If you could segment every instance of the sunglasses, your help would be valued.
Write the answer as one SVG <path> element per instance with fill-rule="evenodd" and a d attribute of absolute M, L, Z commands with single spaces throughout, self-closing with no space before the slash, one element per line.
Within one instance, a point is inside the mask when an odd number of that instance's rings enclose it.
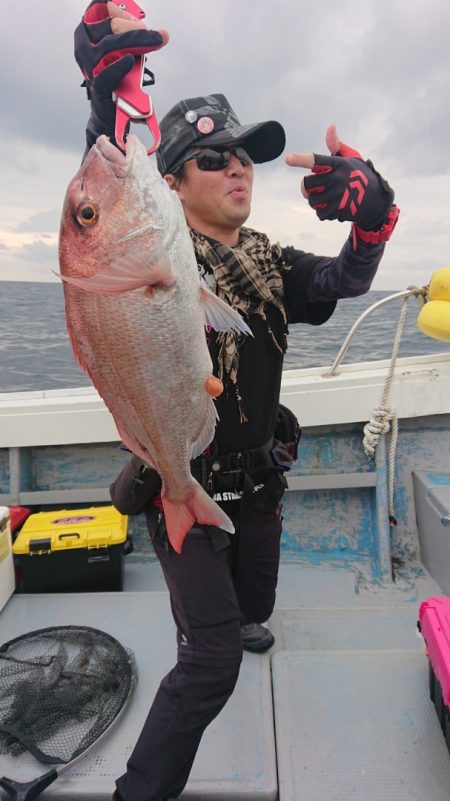
<path fill-rule="evenodd" d="M 204 148 L 198 153 L 185 159 L 177 170 L 188 161 L 195 160 L 198 168 L 203 171 L 220 171 L 226 168 L 230 161 L 231 156 L 234 155 L 240 162 L 242 166 L 250 166 L 253 162 L 247 152 L 241 147 L 229 148 L 220 149 Z"/>

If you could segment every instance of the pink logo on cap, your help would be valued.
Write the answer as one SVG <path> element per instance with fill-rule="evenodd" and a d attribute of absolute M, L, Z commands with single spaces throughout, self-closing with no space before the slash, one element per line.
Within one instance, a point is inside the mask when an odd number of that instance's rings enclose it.
<path fill-rule="evenodd" d="M 211 133 L 214 129 L 214 122 L 211 118 L 206 116 L 207 117 L 202 117 L 198 120 L 197 125 L 197 129 L 202 135 L 206 135 Z"/>

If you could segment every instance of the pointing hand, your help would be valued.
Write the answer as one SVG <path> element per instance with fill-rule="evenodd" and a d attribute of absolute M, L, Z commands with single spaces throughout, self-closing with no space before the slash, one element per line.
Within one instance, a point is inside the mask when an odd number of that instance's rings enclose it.
<path fill-rule="evenodd" d="M 331 155 L 327 156 L 310 153 L 295 153 L 286 155 L 286 163 L 290 166 L 310 169 L 311 173 L 303 178 L 301 184 L 302 193 L 316 213 L 320 220 L 334 220 L 355 222 L 362 229 L 370 231 L 381 226 L 389 208 L 393 204 L 394 193 L 390 186 L 375 170 L 372 163 L 364 160 L 360 153 L 339 140 L 335 125 L 330 125 L 326 132 L 326 143 Z"/>

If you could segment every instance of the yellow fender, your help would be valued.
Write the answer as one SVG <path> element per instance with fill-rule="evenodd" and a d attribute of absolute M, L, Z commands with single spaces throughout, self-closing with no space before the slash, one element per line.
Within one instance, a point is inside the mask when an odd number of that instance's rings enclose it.
<path fill-rule="evenodd" d="M 430 301 L 442 300 L 443 301 L 450 301 L 450 267 L 444 267 L 433 272 L 427 294 Z"/>
<path fill-rule="evenodd" d="M 417 319 L 417 326 L 421 332 L 435 339 L 443 341 L 450 341 L 450 282 L 448 291 L 449 293 L 448 300 L 429 300 L 422 308 Z M 442 291 L 442 285 L 438 284 L 441 288 L 437 291 Z M 436 272 L 443 272 L 441 270 Z"/>

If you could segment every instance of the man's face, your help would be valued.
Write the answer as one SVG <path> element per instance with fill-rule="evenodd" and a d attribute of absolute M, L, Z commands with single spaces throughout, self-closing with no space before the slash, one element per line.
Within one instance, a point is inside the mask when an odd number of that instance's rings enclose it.
<path fill-rule="evenodd" d="M 229 242 L 239 234 L 239 230 L 250 215 L 253 179 L 253 164 L 243 164 L 236 154 L 231 154 L 227 165 L 222 169 L 215 171 L 202 170 L 198 167 L 195 158 L 185 163 L 182 177 L 174 182 L 168 181 L 177 191 L 183 206 L 188 225 L 219 240 Z"/>

